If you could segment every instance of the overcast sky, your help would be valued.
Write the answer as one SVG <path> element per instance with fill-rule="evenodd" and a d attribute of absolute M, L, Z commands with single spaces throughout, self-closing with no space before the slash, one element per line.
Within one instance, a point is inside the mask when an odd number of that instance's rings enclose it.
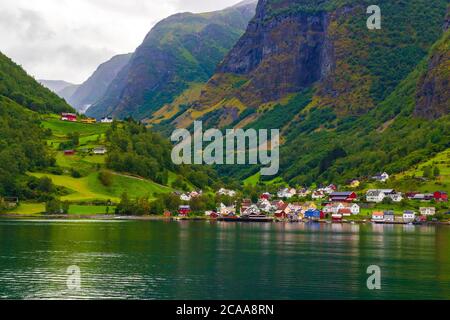
<path fill-rule="evenodd" d="M 26 69 L 26 71 L 37 79 L 58 80 L 64 80 L 75 83 L 81 83 L 89 77 L 99 64 L 106 61 L 116 54 L 133 52 L 154 24 L 171 14 L 188 11 L 193 12 L 205 12 L 221 9 L 240 2 L 240 0 L 0 0 L 0 50 Z"/>

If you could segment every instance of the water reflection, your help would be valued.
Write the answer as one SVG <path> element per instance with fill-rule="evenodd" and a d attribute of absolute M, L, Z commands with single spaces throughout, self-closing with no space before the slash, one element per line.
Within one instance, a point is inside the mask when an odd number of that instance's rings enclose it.
<path fill-rule="evenodd" d="M 247 223 L 205 222 L 107 221 L 8 221 L 0 221 L 0 298 L 21 298 L 38 299 L 42 298 L 85 299 L 89 298 L 158 299 L 326 299 L 334 298 L 353 299 L 367 299 L 450 298 L 450 257 L 449 253 L 450 231 L 449 227 L 359 224 Z M 377 292 L 369 291 L 366 287 L 368 265 L 379 265 L 382 269 L 382 290 Z M 71 265 L 80 266 L 82 275 L 82 290 L 78 292 L 68 291 L 66 268 Z"/>

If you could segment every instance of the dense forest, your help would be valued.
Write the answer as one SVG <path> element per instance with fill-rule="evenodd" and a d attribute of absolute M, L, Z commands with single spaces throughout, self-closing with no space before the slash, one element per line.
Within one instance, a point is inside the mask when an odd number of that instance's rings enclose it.
<path fill-rule="evenodd" d="M 50 182 L 29 177 L 24 174 L 28 171 L 53 166 L 55 162 L 54 158 L 50 155 L 45 145 L 44 139 L 48 133 L 41 128 L 39 121 L 34 113 L 25 109 L 6 97 L 0 96 L 0 195 L 5 196 L 11 196 L 25 198 L 40 199 L 47 197 L 53 188 Z"/>
<path fill-rule="evenodd" d="M 204 188 L 216 184 L 219 180 L 217 175 L 212 168 L 203 166 L 178 166 L 174 165 L 171 159 L 172 146 L 168 139 L 152 131 L 141 124 L 129 118 L 124 122 L 120 123 L 113 123 L 111 129 L 105 134 L 110 151 L 105 162 L 108 168 L 120 172 L 129 173 L 137 175 L 141 177 L 150 179 L 160 184 L 167 185 L 171 184 L 176 189 L 188 189 L 189 183 L 198 188 Z M 169 181 L 169 177 L 170 173 L 177 175 L 174 181 Z"/>

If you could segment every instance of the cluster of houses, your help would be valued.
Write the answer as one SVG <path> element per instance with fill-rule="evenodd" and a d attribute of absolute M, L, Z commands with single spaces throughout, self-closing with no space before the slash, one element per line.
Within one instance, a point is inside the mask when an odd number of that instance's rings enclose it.
<path fill-rule="evenodd" d="M 102 146 L 91 149 L 81 149 L 80 152 L 85 153 L 91 153 L 95 155 L 105 155 L 107 152 L 107 148 Z M 76 154 L 78 152 L 75 150 L 65 150 L 64 153 L 65 156 L 72 156 Z"/>
<path fill-rule="evenodd" d="M 418 223 L 427 221 L 428 217 L 436 215 L 436 209 L 433 207 L 421 207 L 419 210 L 419 214 L 411 210 L 404 211 L 402 217 L 396 217 L 393 211 L 375 212 L 372 213 L 372 221 L 376 223 L 412 223 L 416 222 Z"/>
<path fill-rule="evenodd" d="M 185 193 L 177 192 L 174 193 L 179 196 L 180 200 L 185 202 L 189 202 L 193 199 L 199 197 L 203 194 L 203 191 L 201 190 L 197 191 L 193 191 Z"/>
<path fill-rule="evenodd" d="M 306 189 L 282 188 L 274 195 L 268 192 L 262 193 L 257 202 L 253 203 L 250 199 L 244 199 L 241 203 L 238 211 L 236 204 L 229 206 L 221 203 L 216 210 L 206 211 L 205 215 L 211 218 L 263 220 L 275 220 L 293 221 L 330 219 L 334 222 L 340 222 L 347 218 L 361 213 L 361 206 L 357 203 L 358 195 L 352 191 L 337 191 L 337 187 L 332 184 L 313 191 Z M 448 201 L 447 193 L 439 191 L 431 194 L 422 195 L 418 193 L 403 194 L 392 189 L 371 189 L 366 192 L 365 197 L 366 203 L 382 203 L 386 198 L 398 203 L 406 198 L 426 201 L 430 200 L 441 201 Z M 427 217 L 435 215 L 436 211 L 435 207 L 422 207 L 419 213 L 411 211 L 405 211 L 402 216 L 395 216 L 393 211 L 373 212 L 372 221 L 378 223 L 405 223 L 425 221 Z M 289 200 L 295 196 L 306 197 L 310 195 L 313 200 L 321 200 L 321 209 L 313 202 L 297 203 L 299 202 L 289 203 Z M 203 193 L 194 191 L 189 193 L 180 194 L 180 199 L 187 202 Z M 235 197 L 238 192 L 222 188 L 216 194 Z M 180 216 L 187 216 L 191 211 L 189 205 L 182 205 L 178 212 Z M 379 179 L 387 179 L 389 175 L 379 174 Z"/>
<path fill-rule="evenodd" d="M 61 115 L 60 120 L 63 121 L 74 122 L 78 122 L 78 118 L 76 114 L 72 113 L 61 113 Z M 97 121 L 95 118 L 83 118 L 79 121 L 82 123 L 90 124 L 94 124 L 98 122 Z M 109 117 L 105 117 L 100 120 L 101 123 L 111 123 L 113 122 L 113 118 Z"/>

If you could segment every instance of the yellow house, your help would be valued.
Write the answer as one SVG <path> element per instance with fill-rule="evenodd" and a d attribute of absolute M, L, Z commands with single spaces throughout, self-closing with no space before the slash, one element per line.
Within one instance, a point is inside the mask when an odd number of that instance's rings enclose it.
<path fill-rule="evenodd" d="M 361 181 L 354 179 L 356 180 L 352 180 L 350 183 L 350 187 L 355 188 L 359 187 L 361 183 L 359 182 Z"/>
<path fill-rule="evenodd" d="M 84 123 L 90 124 L 94 124 L 96 123 L 96 119 L 94 118 L 85 118 L 87 119 L 82 119 L 81 122 Z"/>

